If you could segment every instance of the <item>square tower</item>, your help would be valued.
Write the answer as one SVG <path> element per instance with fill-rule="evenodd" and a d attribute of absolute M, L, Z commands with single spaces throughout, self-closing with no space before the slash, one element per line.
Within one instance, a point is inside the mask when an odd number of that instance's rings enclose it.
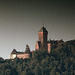
<path fill-rule="evenodd" d="M 44 26 L 43 26 L 38 33 L 39 41 L 36 42 L 35 49 L 38 50 L 41 48 L 45 49 L 45 51 L 46 49 L 49 54 L 50 52 L 51 45 L 48 43 L 47 39 L 48 37 L 47 38 L 48 34 L 48 32 Z"/>
<path fill-rule="evenodd" d="M 39 39 L 40 45 L 41 43 L 41 47 L 47 49 L 47 38 L 48 32 L 44 26 L 43 26 L 38 33 Z"/>

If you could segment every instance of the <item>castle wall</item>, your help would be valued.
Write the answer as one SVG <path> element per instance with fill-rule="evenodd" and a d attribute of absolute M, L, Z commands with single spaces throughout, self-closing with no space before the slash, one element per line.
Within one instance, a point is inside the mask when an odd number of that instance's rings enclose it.
<path fill-rule="evenodd" d="M 51 51 L 51 43 L 48 43 L 47 45 L 48 49 L 48 53 L 52 52 Z"/>
<path fill-rule="evenodd" d="M 45 32 L 38 32 L 39 38 L 39 42 L 40 40 L 41 46 L 46 49 L 47 49 L 47 33 Z"/>
<path fill-rule="evenodd" d="M 43 46 L 47 51 L 47 32 L 44 32 L 43 35 Z"/>
<path fill-rule="evenodd" d="M 10 59 L 12 59 L 16 58 L 16 54 L 10 54 Z"/>
<path fill-rule="evenodd" d="M 39 45 L 37 40 L 35 47 L 36 50 L 39 50 Z"/>
<path fill-rule="evenodd" d="M 43 46 L 43 32 L 39 32 L 38 34 L 39 36 L 39 41 L 41 42 L 42 48 Z"/>
<path fill-rule="evenodd" d="M 30 58 L 30 54 L 17 54 L 18 59 L 19 58 L 24 58 L 22 59 L 29 58 Z"/>

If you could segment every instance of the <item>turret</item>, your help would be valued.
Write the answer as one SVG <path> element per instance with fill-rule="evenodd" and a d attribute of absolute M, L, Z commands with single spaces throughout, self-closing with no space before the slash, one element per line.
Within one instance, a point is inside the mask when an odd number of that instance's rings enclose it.
<path fill-rule="evenodd" d="M 26 45 L 26 49 L 25 52 L 26 54 L 30 54 L 30 49 L 28 45 Z"/>

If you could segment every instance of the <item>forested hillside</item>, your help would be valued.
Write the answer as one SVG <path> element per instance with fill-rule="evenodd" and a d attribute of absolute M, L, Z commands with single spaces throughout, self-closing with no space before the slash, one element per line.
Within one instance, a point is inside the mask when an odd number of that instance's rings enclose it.
<path fill-rule="evenodd" d="M 4 59 L 0 57 L 0 75 L 75 75 L 75 40 L 71 40 L 71 41 L 64 42 L 59 44 L 53 44 L 51 48 L 51 52 L 50 54 L 45 51 L 44 49 L 39 49 L 41 50 L 32 52 L 32 57 L 28 59 L 21 59 L 15 58 L 13 61 L 9 59 L 4 60 Z"/>

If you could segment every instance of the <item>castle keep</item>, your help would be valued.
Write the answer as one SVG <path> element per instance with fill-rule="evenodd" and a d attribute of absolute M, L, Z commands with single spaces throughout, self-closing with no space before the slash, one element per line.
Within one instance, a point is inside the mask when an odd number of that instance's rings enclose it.
<path fill-rule="evenodd" d="M 47 38 L 48 34 L 48 32 L 44 26 L 43 26 L 38 33 L 39 39 L 39 41 L 37 41 L 35 46 L 35 50 L 39 50 L 41 48 L 45 48 L 43 49 L 47 50 L 48 53 L 50 53 L 51 49 L 51 45 L 47 40 L 48 36 Z"/>
<path fill-rule="evenodd" d="M 45 50 L 49 53 L 51 52 L 51 45 L 54 44 L 58 44 L 63 42 L 63 40 L 59 40 L 53 41 L 55 40 L 49 40 L 48 42 L 48 32 L 44 26 L 43 26 L 38 33 L 39 40 L 37 41 L 35 46 L 35 50 L 40 50 L 44 49 Z M 23 52 L 17 52 L 16 49 L 13 49 L 13 50 L 10 55 L 10 59 L 13 59 L 17 57 L 17 58 L 21 58 L 25 59 L 26 58 L 30 58 L 32 55 L 32 51 L 31 53 L 30 49 L 28 45 L 26 45 L 26 50 Z"/>

